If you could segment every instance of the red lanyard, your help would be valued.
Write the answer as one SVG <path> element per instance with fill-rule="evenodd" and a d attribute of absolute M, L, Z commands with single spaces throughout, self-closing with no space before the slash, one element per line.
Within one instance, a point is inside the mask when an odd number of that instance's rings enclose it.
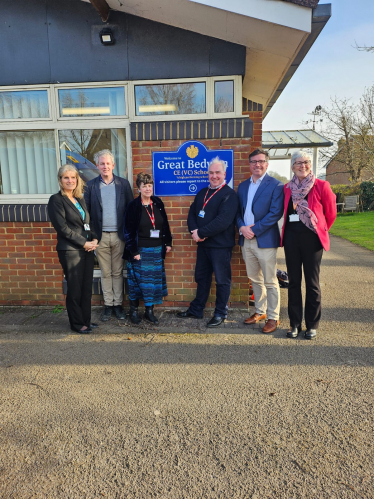
<path fill-rule="evenodd" d="M 152 216 L 149 212 L 146 206 L 146 204 L 145 206 L 142 200 L 142 205 L 143 205 L 150 219 L 154 230 L 155 230 L 155 218 L 153 210 L 153 204 L 151 200 L 150 202 L 151 209 L 152 211 Z"/>
<path fill-rule="evenodd" d="M 204 210 L 204 209 L 207 204 L 212 198 L 220 189 L 226 185 L 226 181 L 225 183 L 215 190 L 215 192 L 206 200 L 207 195 L 209 191 L 209 187 L 205 195 L 202 210 Z"/>

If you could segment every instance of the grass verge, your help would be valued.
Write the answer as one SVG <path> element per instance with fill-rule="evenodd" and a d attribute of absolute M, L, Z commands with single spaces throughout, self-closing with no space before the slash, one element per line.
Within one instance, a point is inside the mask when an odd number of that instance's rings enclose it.
<path fill-rule="evenodd" d="M 355 213 L 348 213 L 338 214 L 337 218 L 329 232 L 333 235 L 341 237 L 370 250 L 374 252 L 374 211 L 369 212 Z"/>

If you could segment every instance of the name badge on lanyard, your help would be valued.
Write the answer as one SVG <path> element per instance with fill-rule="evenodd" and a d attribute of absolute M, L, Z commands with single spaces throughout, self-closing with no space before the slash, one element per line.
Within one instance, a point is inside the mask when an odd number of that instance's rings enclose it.
<path fill-rule="evenodd" d="M 226 182 L 225 182 L 217 189 L 215 189 L 215 191 L 207 200 L 207 195 L 209 191 L 209 187 L 205 195 L 203 203 L 203 206 L 198 215 L 198 217 L 203 218 L 204 218 L 205 214 L 205 207 L 207 204 L 220 189 L 226 185 Z"/>
<path fill-rule="evenodd" d="M 299 215 L 297 214 L 293 214 L 289 215 L 289 221 L 292 222 L 296 222 L 300 221 Z"/>
<path fill-rule="evenodd" d="M 84 229 L 85 231 L 89 231 L 90 229 L 90 225 L 88 224 L 84 224 Z"/>
<path fill-rule="evenodd" d="M 145 206 L 142 200 L 142 205 L 143 205 L 151 221 L 153 228 L 154 229 L 150 229 L 150 238 L 160 238 L 160 230 L 156 230 L 155 227 L 155 217 L 153 209 L 153 205 L 152 201 L 150 202 L 151 210 L 151 215 L 149 212 L 146 205 Z"/>

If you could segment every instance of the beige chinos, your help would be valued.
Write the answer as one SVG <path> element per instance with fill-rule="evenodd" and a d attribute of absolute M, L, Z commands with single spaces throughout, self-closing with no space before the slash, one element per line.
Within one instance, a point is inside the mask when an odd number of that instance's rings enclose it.
<path fill-rule="evenodd" d="M 244 239 L 244 243 L 242 247 L 242 255 L 246 265 L 247 275 L 251 279 L 255 300 L 256 313 L 261 314 L 267 314 L 267 319 L 279 320 L 280 304 L 280 296 L 278 280 L 276 274 L 276 262 L 277 248 L 258 248 L 256 236 L 252 239 Z"/>

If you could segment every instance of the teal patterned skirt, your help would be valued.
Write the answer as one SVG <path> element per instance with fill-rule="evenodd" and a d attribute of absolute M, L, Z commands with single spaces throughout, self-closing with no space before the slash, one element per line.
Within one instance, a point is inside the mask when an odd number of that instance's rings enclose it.
<path fill-rule="evenodd" d="M 140 299 L 144 301 L 145 306 L 150 306 L 158 304 L 162 304 L 163 297 L 168 295 L 164 263 L 161 254 L 162 246 L 150 247 L 139 248 L 141 259 L 137 260 L 127 261 L 127 270 L 129 293 L 129 300 L 135 300 Z"/>

